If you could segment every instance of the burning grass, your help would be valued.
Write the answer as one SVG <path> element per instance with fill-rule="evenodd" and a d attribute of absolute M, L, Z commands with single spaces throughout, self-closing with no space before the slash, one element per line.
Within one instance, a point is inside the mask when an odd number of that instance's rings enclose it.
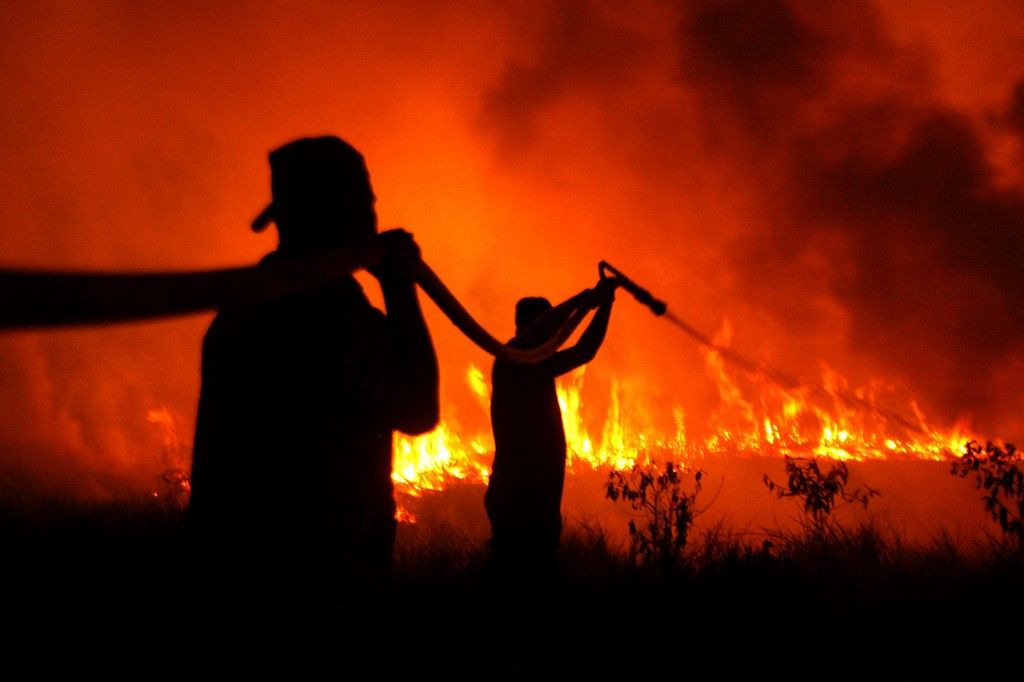
<path fill-rule="evenodd" d="M 777 459 L 818 457 L 846 461 L 950 461 L 974 435 L 962 424 L 941 428 L 931 425 L 913 400 L 901 407 L 912 419 L 892 410 L 892 387 L 879 380 L 866 387 L 852 388 L 839 374 L 825 367 L 820 382 L 803 382 L 767 369 L 733 370 L 725 361 L 730 335 L 728 323 L 714 339 L 715 346 L 701 349 L 707 374 L 721 399 L 708 424 L 688 424 L 682 408 L 646 404 L 645 396 L 613 380 L 607 397 L 604 418 L 595 424 L 588 423 L 583 411 L 585 366 L 558 380 L 557 390 L 568 448 L 567 468 L 570 475 L 609 467 L 624 472 L 639 464 L 669 460 L 696 465 L 705 460 L 726 457 L 773 458 Z M 464 428 L 449 410 L 436 430 L 417 438 L 398 435 L 395 440 L 393 480 L 399 491 L 412 496 L 444 489 L 454 483 L 486 484 L 495 447 L 489 430 L 477 432 Z M 486 413 L 490 407 L 490 385 L 482 371 L 472 364 L 466 370 L 466 383 Z M 653 424 L 654 416 L 671 414 L 672 427 Z"/>

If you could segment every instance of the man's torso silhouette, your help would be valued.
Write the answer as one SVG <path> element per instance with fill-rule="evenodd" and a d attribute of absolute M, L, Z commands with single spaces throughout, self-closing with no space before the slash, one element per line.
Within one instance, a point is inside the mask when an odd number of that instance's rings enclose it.
<path fill-rule="evenodd" d="M 492 426 L 496 447 L 494 462 L 486 496 L 486 502 L 496 542 L 500 543 L 503 536 L 512 535 L 526 542 L 532 537 L 539 547 L 557 546 L 561 527 L 560 505 L 563 490 L 566 453 L 566 442 L 553 371 L 543 363 L 520 365 L 500 359 L 495 361 L 492 373 Z"/>
<path fill-rule="evenodd" d="M 559 351 L 543 361 L 531 364 L 521 364 L 501 359 L 495 361 L 492 372 L 491 422 L 495 443 L 495 455 L 484 504 L 492 527 L 491 554 L 500 570 L 542 573 L 550 569 L 560 542 L 562 519 L 560 510 L 565 478 L 566 442 L 555 378 L 591 361 L 604 339 L 610 316 L 614 285 L 611 281 L 595 289 L 593 294 L 601 303 L 588 328 L 573 347 Z M 518 336 L 550 309 L 552 304 L 541 298 L 526 298 L 517 303 L 517 338 L 510 342 L 510 346 L 529 347 Z"/>
<path fill-rule="evenodd" d="M 392 478 L 392 429 L 420 432 L 436 424 L 436 359 L 415 298 L 411 277 L 392 266 L 376 273 L 385 292 L 388 316 L 370 305 L 357 281 L 349 276 L 328 285 L 274 301 L 221 310 L 204 339 L 201 395 L 197 421 L 189 518 L 211 572 L 211 589 L 271 591 L 278 597 L 316 598 L 321 590 L 357 590 L 383 582 L 389 573 L 395 528 Z M 290 224 L 276 214 L 282 244 L 262 261 L 267 264 L 320 250 L 319 235 L 300 222 Z M 387 233 L 407 256 L 414 243 L 406 234 Z M 286 193 L 275 184 L 274 205 L 280 214 Z M 364 215 L 359 224 L 370 238 L 377 231 L 374 214 L 371 231 Z M 325 154 L 321 144 L 301 153 Z M 339 140 L 332 138 L 326 153 L 332 155 Z M 301 154 L 295 163 L 310 164 Z M 329 248 L 340 246 L 323 237 Z M 324 222 L 333 229 L 335 218 Z"/>

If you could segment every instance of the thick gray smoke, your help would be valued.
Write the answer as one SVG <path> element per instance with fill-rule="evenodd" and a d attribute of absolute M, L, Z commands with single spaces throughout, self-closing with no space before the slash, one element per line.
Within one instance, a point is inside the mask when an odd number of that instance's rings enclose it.
<path fill-rule="evenodd" d="M 941 95 L 929 55 L 892 37 L 883 12 L 869 2 L 829 4 L 767 0 L 763 2 L 678 2 L 669 13 L 660 3 L 646 7 L 649 24 L 625 21 L 606 3 L 563 2 L 550 12 L 548 27 L 524 53 L 533 57 L 513 57 L 483 103 L 483 123 L 506 147 L 511 141 L 556 146 L 558 130 L 538 141 L 534 133 L 559 105 L 582 100 L 601 112 L 606 131 L 621 147 L 605 146 L 613 162 L 644 176 L 650 197 L 676 191 L 691 177 L 705 172 L 724 202 L 744 204 L 720 223 L 689 224 L 680 210 L 678 245 L 694 241 L 693 229 L 719 247 L 708 264 L 728 271 L 728 292 L 716 294 L 733 306 L 745 301 L 764 330 L 792 336 L 783 345 L 820 337 L 839 341 L 812 350 L 856 376 L 858 367 L 898 380 L 944 420 L 966 415 L 985 428 L 1019 429 L 1024 318 L 1024 197 L 1019 186 L 1004 183 L 989 158 L 991 137 L 1023 123 L 1020 84 L 1005 93 L 1006 110 L 982 117 L 952 105 Z M 661 89 L 651 89 L 652 72 L 665 80 Z M 1017 72 L 1000 77 L 1019 78 L 1024 66 L 1018 61 Z"/>

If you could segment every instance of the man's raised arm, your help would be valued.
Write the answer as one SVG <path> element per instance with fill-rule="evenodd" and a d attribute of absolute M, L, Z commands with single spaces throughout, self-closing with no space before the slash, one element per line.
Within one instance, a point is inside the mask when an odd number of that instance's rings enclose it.
<path fill-rule="evenodd" d="M 394 355 L 390 360 L 395 363 L 397 383 L 393 397 L 394 427 L 407 434 L 415 435 L 431 431 L 439 422 L 439 373 L 435 350 L 419 304 L 414 277 L 415 267 L 420 258 L 419 248 L 409 233 L 403 230 L 393 230 L 382 233 L 379 238 L 387 245 L 388 255 L 380 265 L 370 270 L 378 280 L 382 288 Z"/>
<path fill-rule="evenodd" d="M 599 304 L 589 325 L 575 345 L 564 350 L 559 351 L 543 362 L 544 367 L 557 377 L 593 360 L 605 337 L 609 323 L 612 305 L 614 301 L 614 292 L 617 284 L 614 278 L 602 279 L 592 291 Z"/>

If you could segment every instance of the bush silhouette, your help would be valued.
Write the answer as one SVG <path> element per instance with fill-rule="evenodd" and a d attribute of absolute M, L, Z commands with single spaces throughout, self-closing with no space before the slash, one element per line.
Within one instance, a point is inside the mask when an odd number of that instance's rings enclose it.
<path fill-rule="evenodd" d="M 850 491 L 846 489 L 849 477 L 849 469 L 844 461 L 835 462 L 826 472 L 815 458 L 794 458 L 786 455 L 785 462 L 787 477 L 786 485 L 776 483 L 765 474 L 762 482 L 779 498 L 792 497 L 801 502 L 803 512 L 810 521 L 810 531 L 813 536 L 819 538 L 827 536 L 834 530 L 832 514 L 840 506 L 852 503 L 860 503 L 866 508 L 871 497 L 880 495 L 879 491 L 866 485 Z"/>
<path fill-rule="evenodd" d="M 672 575 L 680 567 L 690 528 L 697 513 L 694 506 L 701 489 L 702 470 L 693 472 L 694 490 L 688 493 L 682 489 L 688 471 L 670 461 L 661 466 L 654 464 L 636 464 L 629 472 L 611 471 L 607 485 L 605 496 L 613 501 L 627 501 L 632 508 L 645 516 L 640 526 L 633 519 L 628 523 L 631 542 L 630 555 L 634 565 L 658 571 L 664 576 Z"/>
<path fill-rule="evenodd" d="M 992 519 L 998 523 L 1005 537 L 1015 544 L 1018 550 L 1024 548 L 1024 462 L 1013 444 L 1002 446 L 989 442 L 983 447 L 976 440 L 965 444 L 963 457 L 953 462 L 951 473 L 962 478 L 974 476 L 976 488 L 985 489 L 985 495 L 981 498 Z"/>

